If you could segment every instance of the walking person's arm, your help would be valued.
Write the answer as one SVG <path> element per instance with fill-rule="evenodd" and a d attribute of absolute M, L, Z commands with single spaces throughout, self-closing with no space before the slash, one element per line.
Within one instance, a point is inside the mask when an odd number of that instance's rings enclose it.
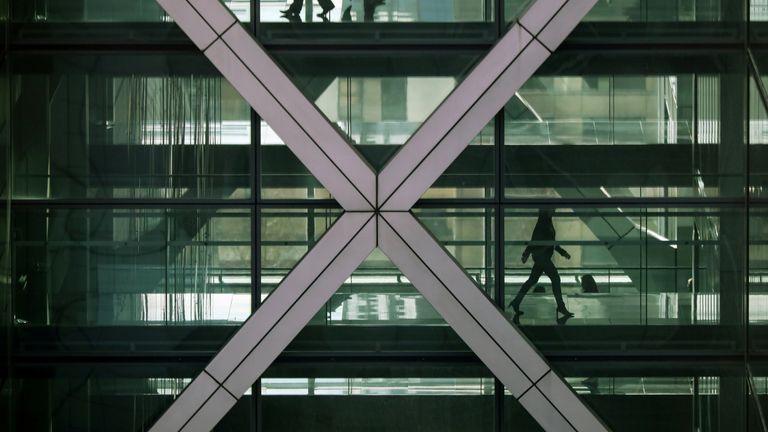
<path fill-rule="evenodd" d="M 522 254 L 521 259 L 522 263 L 526 263 L 531 253 L 532 253 L 533 248 L 529 243 L 525 249 Z"/>

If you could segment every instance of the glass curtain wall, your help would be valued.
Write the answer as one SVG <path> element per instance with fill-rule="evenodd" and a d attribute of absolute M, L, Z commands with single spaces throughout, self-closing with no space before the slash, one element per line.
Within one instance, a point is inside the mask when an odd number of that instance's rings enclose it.
<path fill-rule="evenodd" d="M 0 31 L 2 35 L 0 39 L 0 184 L 0 239 L 0 418 L 0 427 L 10 430 L 11 422 L 11 344 L 12 310 L 11 300 L 12 280 L 10 231 L 11 175 L 10 152 L 9 78 L 6 40 L 5 35 L 7 30 L 8 14 L 0 13 Z M 0 10 L 7 11 L 7 2 L 3 0 L 0 4 Z"/>
<path fill-rule="evenodd" d="M 766 277 L 768 242 L 768 206 L 766 202 L 765 183 L 767 165 L 762 155 L 768 143 L 765 132 L 768 119 L 768 93 L 765 86 L 766 78 L 765 51 L 755 48 L 752 52 L 753 59 L 750 82 L 749 136 L 750 140 L 749 191 L 751 202 L 749 217 L 749 276 L 748 281 L 750 302 L 749 307 L 749 320 L 752 330 L 750 340 L 751 344 L 749 370 L 752 387 L 752 413 L 765 414 L 768 403 L 768 399 L 763 393 L 765 387 L 764 378 L 767 374 L 764 356 L 766 345 L 760 331 L 764 325 L 764 311 L 766 304 L 764 298 L 766 291 Z M 753 21 L 765 21 L 765 5 L 753 4 L 751 10 Z"/>
<path fill-rule="evenodd" d="M 767 134 L 768 18 L 761 0 L 600 0 L 571 36 L 515 94 L 417 203 L 412 213 L 483 292 L 530 339 L 571 387 L 615 431 L 765 431 L 768 408 L 768 267 Z M 2 431 L 146 431 L 251 312 L 259 307 L 343 213 L 332 197 L 152 0 L 11 0 L 0 4 L 9 21 L 3 53 L 0 218 L 3 358 L 0 385 Z M 216 430 L 283 431 L 463 431 L 542 430 L 413 285 L 378 248 L 369 255 L 222 422 Z M 481 59 L 531 0 L 241 0 L 225 2 L 307 97 L 375 169 L 379 171 Z M 536 225 L 549 216 L 556 241 L 536 238 Z M 573 318 L 556 314 L 557 288 Z"/>

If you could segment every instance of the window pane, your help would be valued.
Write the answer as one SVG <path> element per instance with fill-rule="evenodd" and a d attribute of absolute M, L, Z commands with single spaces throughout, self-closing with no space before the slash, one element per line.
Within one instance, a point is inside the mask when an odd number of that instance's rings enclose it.
<path fill-rule="evenodd" d="M 557 197 L 573 199 L 618 198 L 732 197 L 744 195 L 746 151 L 742 130 L 743 112 L 739 109 L 746 106 L 743 89 L 744 75 L 735 68 L 712 74 L 678 73 L 688 67 L 678 60 L 664 57 L 645 60 L 631 57 L 639 63 L 625 69 L 615 60 L 608 64 L 597 55 L 575 69 L 582 69 L 575 75 L 549 74 L 563 67 L 571 67 L 570 55 L 559 58 L 556 54 L 505 106 L 504 139 L 505 184 L 507 197 Z M 644 65 L 671 73 L 635 75 L 627 71 Z M 690 57 L 686 61 L 708 63 L 715 59 Z M 734 65 L 742 64 L 743 58 L 736 56 L 730 59 Z"/>
<path fill-rule="evenodd" d="M 100 0 L 96 1 L 82 0 L 34 0 L 36 1 L 12 2 L 12 18 L 15 22 L 30 23 L 120 23 L 167 22 L 171 21 L 156 0 Z M 248 21 L 250 17 L 250 0 L 224 0 L 223 3 L 242 21 Z"/>
<path fill-rule="evenodd" d="M 250 194 L 250 113 L 245 102 L 226 81 L 211 73 L 202 56 L 125 55 L 73 56 L 22 56 L 16 59 L 25 67 L 13 74 L 15 101 L 13 146 L 16 160 L 14 196 L 18 198 L 137 198 L 222 199 L 247 198 Z M 181 71 L 169 65 L 179 61 Z"/>
<path fill-rule="evenodd" d="M 696 344 L 713 349 L 735 349 L 726 345 L 720 346 L 717 341 L 730 336 L 736 344 L 739 339 L 736 334 L 743 312 L 743 275 L 740 269 L 744 264 L 744 213 L 735 209 L 697 208 L 693 209 L 622 208 L 592 208 L 557 209 L 551 217 L 546 216 L 552 209 L 509 209 L 505 221 L 505 281 L 508 312 L 513 313 L 512 301 L 517 295 L 521 314 L 514 319 L 524 326 L 553 326 L 567 322 L 568 326 L 608 326 L 617 334 L 630 339 L 637 328 L 661 325 L 668 329 L 691 325 L 702 326 L 702 331 L 679 333 L 683 340 L 669 340 L 669 349 L 684 344 Z M 556 285 L 560 285 L 564 305 L 576 316 L 563 322 L 562 315 L 556 315 Z M 562 336 L 545 342 L 569 344 L 582 337 L 582 343 L 592 340 L 588 333 L 574 329 L 570 337 Z M 613 336 L 595 334 L 594 342 L 611 343 Z M 550 235 L 544 234 L 548 225 Z"/>
<path fill-rule="evenodd" d="M 493 2 L 488 0 L 457 0 L 453 1 L 439 0 L 398 0 L 392 1 L 370 0 L 260 0 L 260 14 L 262 22 L 287 22 L 346 23 L 439 23 L 470 22 L 488 22 L 493 20 Z"/>
<path fill-rule="evenodd" d="M 431 363 L 407 364 L 391 364 L 385 367 L 342 362 L 332 367 L 321 364 L 300 364 L 290 367 L 273 366 L 266 372 L 261 384 L 262 401 L 264 414 L 263 425 L 265 431 L 304 430 L 327 431 L 392 430 L 447 431 L 492 431 L 494 414 L 494 380 L 485 368 L 472 365 Z"/>
<path fill-rule="evenodd" d="M 79 325 L 84 326 L 141 325 L 237 324 L 249 317 L 251 308 L 250 212 L 246 210 L 58 209 L 18 210 L 14 213 L 15 257 L 14 273 L 18 276 L 15 291 L 15 321 L 18 326 L 35 325 Z"/>

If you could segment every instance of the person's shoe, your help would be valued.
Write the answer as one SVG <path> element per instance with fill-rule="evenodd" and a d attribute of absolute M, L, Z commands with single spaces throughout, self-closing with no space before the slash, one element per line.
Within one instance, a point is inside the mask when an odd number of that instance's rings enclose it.
<path fill-rule="evenodd" d="M 569 318 L 574 316 L 574 314 L 566 309 L 567 308 L 563 305 L 564 306 L 558 306 L 556 312 L 557 314 L 561 314 L 565 316 L 565 317 L 569 317 Z"/>
<path fill-rule="evenodd" d="M 521 302 L 516 299 L 514 299 L 509 303 L 508 307 L 511 307 L 513 310 L 515 315 L 521 315 L 524 313 L 520 311 L 520 303 Z"/>
<path fill-rule="evenodd" d="M 282 17 L 288 20 L 289 22 L 294 23 L 299 23 L 303 22 L 299 14 L 295 13 L 287 13 L 282 15 Z"/>

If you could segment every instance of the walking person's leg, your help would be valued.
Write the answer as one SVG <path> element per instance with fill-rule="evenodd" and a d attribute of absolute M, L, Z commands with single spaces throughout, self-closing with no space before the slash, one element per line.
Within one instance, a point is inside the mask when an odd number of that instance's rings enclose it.
<path fill-rule="evenodd" d="M 519 290 L 515 298 L 510 302 L 510 306 L 514 309 L 515 314 L 521 314 L 519 307 L 524 297 L 527 293 L 538 281 L 543 272 L 542 267 L 535 261 L 528 279 L 525 281 Z"/>
<path fill-rule="evenodd" d="M 325 17 L 331 10 L 335 8 L 335 6 L 332 0 L 318 0 L 318 5 L 322 8 L 322 12 L 316 16 Z"/>
<path fill-rule="evenodd" d="M 301 12 L 301 11 L 303 7 L 303 0 L 293 0 L 289 7 L 285 10 L 281 12 L 285 15 L 291 14 L 292 15 L 296 15 Z"/>
<path fill-rule="evenodd" d="M 567 315 L 573 315 L 567 310 L 562 296 L 561 287 L 561 279 L 558 271 L 554 264 L 550 259 L 545 262 L 541 263 L 544 273 L 550 278 L 553 294 L 555 298 L 557 306 L 557 312 Z"/>

